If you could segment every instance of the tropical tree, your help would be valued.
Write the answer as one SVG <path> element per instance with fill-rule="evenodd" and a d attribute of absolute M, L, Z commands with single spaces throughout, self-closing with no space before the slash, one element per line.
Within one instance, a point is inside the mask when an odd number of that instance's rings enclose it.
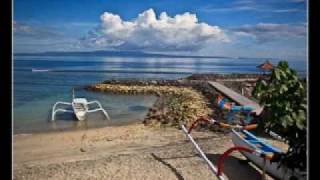
<path fill-rule="evenodd" d="M 268 78 L 260 79 L 257 83 L 253 94 L 260 102 L 264 107 L 264 111 L 259 122 L 259 128 L 270 129 L 278 134 L 285 139 L 289 146 L 289 148 L 287 152 L 278 156 L 275 160 L 280 162 L 280 166 L 285 164 L 289 169 L 297 168 L 303 171 L 306 171 L 306 153 L 307 155 L 306 146 L 306 132 L 307 128 L 306 124 L 307 108 L 306 90 L 302 83 L 299 79 L 296 72 L 292 69 L 290 69 L 288 63 L 285 61 L 280 61 L 277 66 L 272 70 L 271 74 Z"/>

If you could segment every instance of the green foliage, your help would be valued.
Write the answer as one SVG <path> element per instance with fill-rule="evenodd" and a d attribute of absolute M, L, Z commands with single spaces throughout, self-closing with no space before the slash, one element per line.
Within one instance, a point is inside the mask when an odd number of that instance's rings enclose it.
<path fill-rule="evenodd" d="M 303 171 L 306 170 L 306 115 L 307 107 L 306 92 L 305 88 L 294 70 L 290 69 L 286 61 L 281 61 L 273 70 L 270 77 L 266 79 L 260 79 L 257 83 L 253 95 L 260 100 L 260 103 L 264 105 L 264 112 L 261 120 L 259 123 L 260 128 L 268 128 L 277 133 L 285 139 L 289 146 L 289 151 L 279 157 L 280 165 L 285 165 L 290 168 L 298 168 Z"/>

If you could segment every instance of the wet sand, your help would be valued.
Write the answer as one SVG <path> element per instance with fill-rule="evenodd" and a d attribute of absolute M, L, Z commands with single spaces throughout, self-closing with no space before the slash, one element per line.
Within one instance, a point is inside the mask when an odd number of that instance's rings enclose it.
<path fill-rule="evenodd" d="M 57 132 L 26 135 L 15 135 L 13 143 L 13 175 L 14 179 L 102 179 L 164 179 L 169 180 L 180 179 L 216 179 L 205 163 L 197 154 L 191 143 L 187 140 L 182 131 L 174 128 L 153 128 L 140 123 L 131 125 L 123 126 L 65 132 Z M 193 135 L 195 139 L 207 154 L 209 159 L 216 163 L 218 156 L 233 145 L 229 134 L 223 133 L 216 133 L 207 131 L 203 132 L 194 131 Z M 244 159 L 244 157 L 238 153 L 234 153 L 227 158 L 224 166 L 226 179 L 260 179 L 260 172 L 250 163 L 241 163 L 240 159 Z"/>

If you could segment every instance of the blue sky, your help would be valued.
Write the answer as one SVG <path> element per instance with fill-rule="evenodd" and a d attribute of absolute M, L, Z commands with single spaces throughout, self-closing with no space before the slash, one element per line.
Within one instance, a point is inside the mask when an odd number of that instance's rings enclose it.
<path fill-rule="evenodd" d="M 105 0 L 40 0 L 16 0 L 13 2 L 14 8 L 13 24 L 14 36 L 14 52 L 72 51 L 109 50 L 134 50 L 178 54 L 260 57 L 268 57 L 305 60 L 306 48 L 306 0 L 239 0 L 235 1 L 229 0 L 163 0 L 159 1 L 143 0 L 136 1 L 126 0 L 109 1 Z"/>

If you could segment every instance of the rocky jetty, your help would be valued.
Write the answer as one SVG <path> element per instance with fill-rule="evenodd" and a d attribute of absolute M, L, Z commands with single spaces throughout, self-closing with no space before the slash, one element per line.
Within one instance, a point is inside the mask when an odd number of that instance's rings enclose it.
<path fill-rule="evenodd" d="M 210 116 L 218 120 L 224 120 L 226 116 L 226 112 L 222 111 L 214 105 L 214 100 L 217 94 L 221 94 L 208 84 L 208 80 L 213 80 L 218 81 L 230 88 L 252 99 L 251 93 L 255 85 L 256 80 L 262 76 L 258 74 L 231 74 L 227 75 L 213 74 L 196 74 L 186 78 L 177 80 L 138 80 L 134 79 L 130 80 L 109 80 L 95 85 L 87 86 L 85 89 L 95 91 L 101 91 L 106 93 L 121 94 L 152 94 L 159 97 L 152 108 L 150 108 L 144 121 L 144 124 L 158 126 L 177 126 L 182 123 L 184 123 L 188 125 L 200 116 Z"/>
<path fill-rule="evenodd" d="M 159 97 L 153 108 L 150 109 L 144 121 L 145 124 L 158 126 L 177 126 L 181 123 L 189 124 L 198 117 L 201 116 L 209 115 L 212 110 L 208 107 L 208 103 L 205 97 L 200 93 L 194 89 L 190 87 L 179 87 L 184 85 L 176 84 L 176 86 L 170 85 L 150 85 L 150 82 L 142 82 L 138 83 L 128 82 L 118 82 L 108 83 L 104 82 L 104 83 L 94 85 L 87 87 L 87 89 L 97 91 L 116 93 L 127 94 L 153 94 Z"/>

